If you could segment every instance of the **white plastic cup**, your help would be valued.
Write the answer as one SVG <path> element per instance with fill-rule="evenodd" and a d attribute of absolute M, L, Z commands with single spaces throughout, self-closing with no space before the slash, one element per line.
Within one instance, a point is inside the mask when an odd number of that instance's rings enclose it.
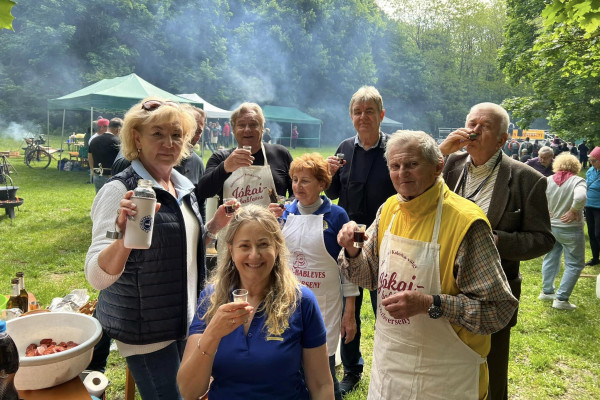
<path fill-rule="evenodd" d="M 126 224 L 126 228 L 124 236 L 124 245 L 126 248 L 137 249 L 148 249 L 151 245 L 156 203 L 156 198 L 137 197 L 133 196 L 131 199 L 136 206 L 137 213 L 134 217 L 128 216 Z"/>

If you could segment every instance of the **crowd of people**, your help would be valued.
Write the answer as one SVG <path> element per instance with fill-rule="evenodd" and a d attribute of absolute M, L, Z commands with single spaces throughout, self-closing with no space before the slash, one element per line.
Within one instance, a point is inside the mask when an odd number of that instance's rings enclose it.
<path fill-rule="evenodd" d="M 90 139 L 90 161 L 97 193 L 92 206 L 92 237 L 84 270 L 91 285 L 100 291 L 95 315 L 103 326 L 103 339 L 96 347 L 90 369 L 104 370 L 111 338 L 125 359 L 143 399 L 318 399 L 340 399 L 354 390 L 363 378 L 364 360 L 361 351 L 361 311 L 364 289 L 369 289 L 375 329 L 368 399 L 398 399 L 398 393 L 412 393 L 415 398 L 507 400 L 510 334 L 517 321 L 521 285 L 520 262 L 543 256 L 541 300 L 551 300 L 555 309 L 572 310 L 577 307 L 569 301 L 583 266 L 600 264 L 600 149 L 580 145 L 577 156 L 560 144 L 508 140 L 509 113 L 494 103 L 478 103 L 467 113 L 465 126 L 454 131 L 439 145 L 426 132 L 402 130 L 390 135 L 379 130 L 385 113 L 381 95 L 375 87 L 363 86 L 350 99 L 349 114 L 356 132 L 326 158 L 315 152 L 294 158 L 284 145 L 271 143 L 261 106 L 246 101 L 234 110 L 228 123 L 208 122 L 202 109 L 157 98 L 147 98 L 131 107 L 118 127 L 104 118 L 97 121 L 98 135 Z M 140 179 L 151 181 L 157 200 L 150 248 L 126 249 L 127 221 L 138 213 L 132 194 Z M 214 152 L 205 165 L 192 149 L 204 133 Z M 209 271 L 205 259 L 206 245 L 215 239 L 218 246 L 217 267 Z M 584 208 L 593 258 L 585 263 Z M 204 202 L 217 194 L 220 203 L 213 215 L 206 215 Z M 339 345 L 344 378 L 337 382 L 334 358 Z M 590 166 L 585 179 L 580 177 L 582 149 Z M 563 253 L 566 268 L 557 290 L 555 287 Z M 232 291 L 242 289 L 247 297 L 235 302 Z M 298 136 L 295 126 L 291 145 L 295 149 Z"/>

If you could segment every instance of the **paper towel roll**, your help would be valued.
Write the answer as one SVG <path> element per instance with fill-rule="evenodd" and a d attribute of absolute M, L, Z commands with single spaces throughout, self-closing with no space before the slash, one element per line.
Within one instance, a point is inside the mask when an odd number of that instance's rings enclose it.
<path fill-rule="evenodd" d="M 91 371 L 86 377 L 83 382 L 84 385 L 90 395 L 93 396 L 100 397 L 104 392 L 109 383 L 107 377 L 102 373 L 98 371 Z"/>

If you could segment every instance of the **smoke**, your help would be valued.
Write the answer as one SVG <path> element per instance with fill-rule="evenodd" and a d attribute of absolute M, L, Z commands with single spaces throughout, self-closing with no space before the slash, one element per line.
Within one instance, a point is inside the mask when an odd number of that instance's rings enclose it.
<path fill-rule="evenodd" d="M 30 121 L 26 121 L 22 123 L 12 122 L 7 123 L 0 118 L 0 137 L 8 138 L 19 141 L 25 138 L 35 137 L 39 136 L 42 132 L 42 128 L 40 125 Z"/>

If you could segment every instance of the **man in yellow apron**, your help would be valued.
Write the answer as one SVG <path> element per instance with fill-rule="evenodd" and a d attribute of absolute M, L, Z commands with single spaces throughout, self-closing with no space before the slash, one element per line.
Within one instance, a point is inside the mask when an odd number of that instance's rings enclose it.
<path fill-rule="evenodd" d="M 488 385 L 488 376 L 485 358 L 489 350 L 491 333 L 500 329 L 508 322 L 518 303 L 511 292 L 502 269 L 489 224 L 480 208 L 450 191 L 440 176 L 443 166 L 443 159 L 435 141 L 423 132 L 399 131 L 390 138 L 385 152 L 391 179 L 398 194 L 389 198 L 378 211 L 375 221 L 367 230 L 367 238 L 362 249 L 354 247 L 354 222 L 347 223 L 338 234 L 338 243 L 345 248 L 338 260 L 342 272 L 353 282 L 368 289 L 378 289 L 378 306 L 372 370 L 368 399 L 486 399 Z"/>

